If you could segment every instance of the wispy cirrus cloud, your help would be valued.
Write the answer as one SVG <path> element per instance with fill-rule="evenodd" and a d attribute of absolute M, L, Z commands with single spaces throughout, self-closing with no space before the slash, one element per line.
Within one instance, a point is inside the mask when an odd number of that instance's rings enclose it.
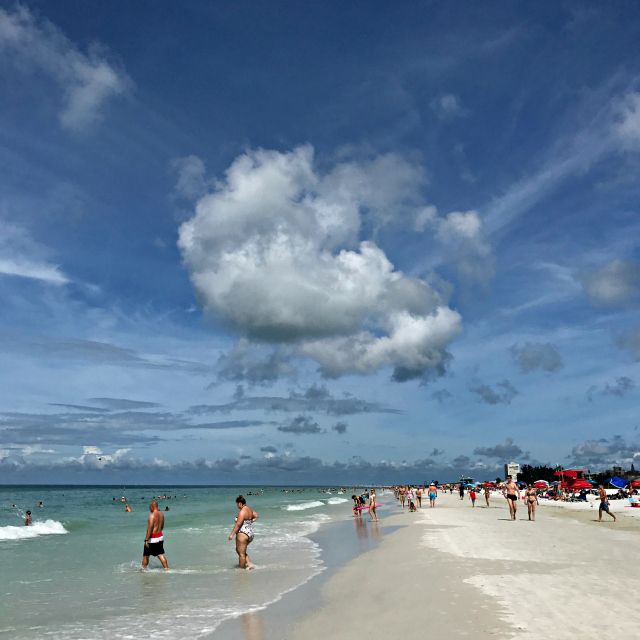
<path fill-rule="evenodd" d="M 13 65 L 26 76 L 33 73 L 44 74 L 58 86 L 62 94 L 62 105 L 59 115 L 60 124 L 63 128 L 76 133 L 88 131 L 101 118 L 106 104 L 115 97 L 126 95 L 133 89 L 133 82 L 122 66 L 107 58 L 106 49 L 97 44 L 92 45 L 86 53 L 81 52 L 57 27 L 47 20 L 38 20 L 25 6 L 19 6 L 13 11 L 0 10 L 0 56 Z"/>
<path fill-rule="evenodd" d="M 68 284 L 70 280 L 63 272 L 59 266 L 49 261 L 48 256 L 48 250 L 42 245 L 34 241 L 26 229 L 17 226 L 0 220 L 0 274 L 7 276 L 26 278 L 57 286 Z"/>
<path fill-rule="evenodd" d="M 115 345 L 110 343 L 56 335 L 41 334 L 15 330 L 0 330 L 0 352 L 21 354 L 44 358 L 84 362 L 91 362 L 99 364 L 155 370 L 180 371 L 197 375 L 211 374 L 215 371 L 215 367 L 206 363 L 158 354 L 144 354 L 132 349 Z"/>

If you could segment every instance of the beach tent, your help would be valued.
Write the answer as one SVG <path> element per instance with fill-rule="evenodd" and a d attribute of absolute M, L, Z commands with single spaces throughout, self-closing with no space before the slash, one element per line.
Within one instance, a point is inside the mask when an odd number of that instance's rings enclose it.
<path fill-rule="evenodd" d="M 611 484 L 616 487 L 619 488 L 625 488 L 629 483 L 629 482 L 617 476 L 613 476 L 605 481 L 607 483 Z"/>

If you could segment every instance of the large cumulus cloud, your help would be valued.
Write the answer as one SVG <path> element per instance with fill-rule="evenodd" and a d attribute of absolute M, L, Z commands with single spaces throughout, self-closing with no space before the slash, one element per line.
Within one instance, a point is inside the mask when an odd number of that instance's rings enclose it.
<path fill-rule="evenodd" d="M 250 151 L 236 159 L 214 191 L 197 201 L 195 216 L 180 227 L 179 245 L 201 307 L 247 340 L 289 345 L 297 354 L 317 360 L 324 375 L 334 378 L 349 373 L 368 374 L 385 367 L 394 368 L 400 381 L 443 368 L 449 343 L 461 332 L 461 318 L 425 281 L 399 272 L 374 240 L 362 238 L 394 218 L 409 219 L 419 208 L 422 173 L 411 164 L 392 154 L 361 162 L 344 162 L 323 173 L 316 169 L 312 147 L 303 145 L 287 153 L 262 150 Z"/>

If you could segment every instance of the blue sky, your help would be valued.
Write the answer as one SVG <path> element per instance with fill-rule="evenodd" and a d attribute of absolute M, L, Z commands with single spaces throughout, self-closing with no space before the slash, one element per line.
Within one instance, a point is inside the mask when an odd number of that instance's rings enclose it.
<path fill-rule="evenodd" d="M 246 4 L 141 2 L 132 7 L 110 3 L 0 2 L 0 431 L 0 481 L 131 482 L 170 476 L 196 482 L 413 481 L 496 476 L 506 460 L 600 467 L 639 461 L 637 407 L 640 351 L 640 219 L 638 213 L 640 178 L 640 12 L 635 4 L 419 3 Z"/>

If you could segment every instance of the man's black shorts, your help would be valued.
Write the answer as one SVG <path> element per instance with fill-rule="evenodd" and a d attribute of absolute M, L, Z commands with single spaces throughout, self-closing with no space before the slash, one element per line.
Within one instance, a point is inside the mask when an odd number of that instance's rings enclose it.
<path fill-rule="evenodd" d="M 159 542 L 150 543 L 144 546 L 143 556 L 156 556 L 165 554 L 164 548 L 163 541 Z"/>

